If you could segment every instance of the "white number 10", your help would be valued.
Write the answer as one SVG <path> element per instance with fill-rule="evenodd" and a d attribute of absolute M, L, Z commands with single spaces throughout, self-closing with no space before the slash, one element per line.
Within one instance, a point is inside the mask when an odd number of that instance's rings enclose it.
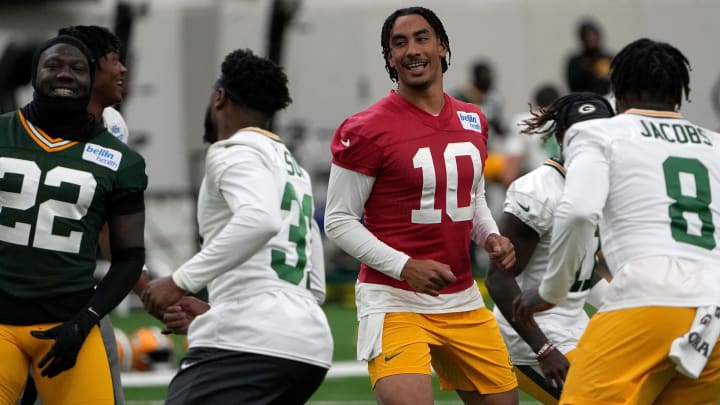
<path fill-rule="evenodd" d="M 445 209 L 451 220 L 456 221 L 472 220 L 476 188 L 482 175 L 482 166 L 480 152 L 471 142 L 449 143 L 443 153 L 446 176 L 446 186 L 445 195 L 446 205 Z M 421 224 L 441 223 L 441 209 L 434 209 L 437 190 L 436 173 L 432 156 L 429 146 L 418 149 L 413 158 L 413 167 L 422 169 L 423 186 L 420 201 L 420 209 L 413 209 L 411 215 L 411 222 Z M 473 166 L 473 180 L 470 192 L 470 204 L 465 207 L 458 207 L 458 172 L 457 157 L 467 156 L 471 159 Z"/>

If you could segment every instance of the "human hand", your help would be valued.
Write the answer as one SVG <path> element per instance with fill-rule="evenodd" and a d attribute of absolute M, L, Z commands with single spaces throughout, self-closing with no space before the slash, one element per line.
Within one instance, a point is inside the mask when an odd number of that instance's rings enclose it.
<path fill-rule="evenodd" d="M 513 300 L 513 321 L 529 327 L 539 328 L 533 316 L 534 313 L 546 310 L 554 307 L 554 305 L 543 300 L 540 296 L 537 288 L 525 290 Z"/>
<path fill-rule="evenodd" d="M 93 312 L 88 309 L 86 309 L 69 320 L 48 330 L 34 330 L 29 333 L 34 337 L 40 339 L 53 339 L 56 341 L 38 364 L 38 368 L 42 370 L 41 375 L 50 378 L 54 377 L 62 372 L 74 367 L 79 352 L 87 336 L 94 325 L 98 323 L 99 317 Z"/>
<path fill-rule="evenodd" d="M 406 263 L 400 275 L 415 291 L 433 296 L 438 296 L 440 290 L 456 281 L 456 278 L 448 265 L 432 260 L 425 260 L 409 259 Z"/>
<path fill-rule="evenodd" d="M 542 356 L 538 360 L 539 365 L 548 385 L 549 386 L 561 390 L 564 384 L 570 364 L 568 360 L 560 351 L 553 347 L 548 353 Z"/>
<path fill-rule="evenodd" d="M 506 270 L 510 268 L 515 262 L 515 248 L 509 238 L 496 234 L 490 234 L 487 238 L 484 246 L 489 255 L 490 260 L 497 264 L 501 269 Z"/>
<path fill-rule="evenodd" d="M 179 288 L 174 282 L 170 276 L 166 276 L 149 281 L 141 294 L 141 299 L 146 310 L 158 319 L 163 320 L 163 316 L 168 306 L 177 303 L 187 293 L 183 289 Z"/>
<path fill-rule="evenodd" d="M 188 327 L 195 317 L 207 311 L 210 307 L 208 303 L 191 296 L 184 296 L 175 304 L 168 307 L 163 316 L 163 320 L 165 327 L 161 333 L 168 334 L 172 333 L 179 334 L 187 334 Z"/>

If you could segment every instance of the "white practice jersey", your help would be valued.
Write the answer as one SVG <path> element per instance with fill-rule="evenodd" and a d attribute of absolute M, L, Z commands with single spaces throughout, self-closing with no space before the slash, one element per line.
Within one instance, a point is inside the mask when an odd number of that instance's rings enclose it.
<path fill-rule="evenodd" d="M 553 160 L 547 160 L 545 164 L 514 181 L 507 190 L 504 206 L 504 212 L 511 214 L 536 231 L 539 236 L 539 241 L 526 267 L 515 279 L 522 290 L 538 287 L 547 269 L 555 208 L 562 195 L 565 180 L 565 170 L 561 164 Z M 587 324 L 589 319 L 584 309 L 599 243 L 597 237 L 587 243 L 585 257 L 577 271 L 575 281 L 565 301 L 549 310 L 536 313 L 534 318 L 543 332 L 564 354 L 575 347 Z M 525 365 L 536 364 L 535 354 L 530 347 L 515 331 L 496 306 L 494 312 L 514 364 Z"/>
<path fill-rule="evenodd" d="M 604 203 L 599 224 L 604 256 L 614 277 L 609 286 L 601 311 L 655 305 L 691 307 L 720 304 L 720 248 L 718 239 L 720 222 L 720 134 L 693 124 L 678 113 L 632 109 L 612 118 L 594 120 L 578 123 L 568 130 L 565 139 L 568 173 L 581 175 L 588 185 L 576 184 L 575 188 L 584 189 L 582 195 L 594 205 L 596 199 Z M 547 288 L 540 293 L 552 297 L 556 292 Z M 599 198 L 590 199 L 589 194 L 598 194 Z M 565 190 L 568 195 L 580 194 Z"/>
<path fill-rule="evenodd" d="M 247 128 L 237 132 L 231 138 L 214 143 L 207 152 L 206 171 L 198 197 L 198 224 L 203 243 L 202 250 L 173 274 L 173 279 L 180 287 L 193 292 L 207 286 L 211 310 L 193 320 L 188 332 L 189 347 L 210 347 L 254 353 L 300 361 L 324 367 L 331 366 L 333 344 L 327 319 L 311 290 L 324 292 L 324 262 L 321 242 L 313 218 L 314 204 L 309 176 L 276 135 L 257 128 Z"/>
<path fill-rule="evenodd" d="M 129 136 L 129 131 L 126 123 L 119 111 L 112 107 L 106 107 L 103 111 L 102 117 L 104 125 L 109 132 L 119 140 L 127 144 Z"/>

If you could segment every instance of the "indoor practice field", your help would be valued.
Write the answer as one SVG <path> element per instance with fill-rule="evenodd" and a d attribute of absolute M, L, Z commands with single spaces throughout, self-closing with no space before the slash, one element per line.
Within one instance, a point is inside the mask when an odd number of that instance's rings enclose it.
<path fill-rule="evenodd" d="M 357 327 L 356 314 L 350 297 L 336 297 L 323 306 L 330 323 L 334 339 L 334 366 L 321 386 L 311 399 L 309 404 L 320 405 L 342 404 L 355 405 L 376 404 L 370 387 L 364 364 L 355 361 L 355 338 Z M 162 404 L 166 394 L 167 384 L 175 369 L 162 372 L 139 372 L 124 374 L 123 379 L 126 405 L 157 405 Z M 153 325 L 160 327 L 161 323 L 143 311 L 135 308 L 125 317 L 113 316 L 113 325 L 129 334 L 140 328 Z M 440 391 L 436 378 L 434 384 L 436 404 L 462 404 L 455 392 Z M 185 336 L 172 335 L 176 352 L 175 365 L 179 362 L 185 347 Z M 520 404 L 525 405 L 540 403 L 521 391 L 520 396 Z M 489 305 L 493 305 L 484 294 Z M 342 288 L 347 291 L 348 287 Z"/>

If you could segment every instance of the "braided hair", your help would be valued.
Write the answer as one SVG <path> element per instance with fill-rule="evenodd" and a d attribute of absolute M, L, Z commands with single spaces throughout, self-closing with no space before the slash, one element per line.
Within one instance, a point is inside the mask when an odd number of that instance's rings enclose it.
<path fill-rule="evenodd" d="M 676 48 L 666 43 L 643 38 L 635 41 L 624 47 L 611 63 L 611 85 L 616 98 L 621 101 L 631 94 L 640 101 L 658 102 L 671 104 L 680 108 L 684 90 L 685 99 L 689 101 L 689 73 L 691 69 L 688 59 Z"/>
<path fill-rule="evenodd" d="M 391 66 L 388 60 L 391 52 L 390 39 L 392 29 L 395 22 L 401 16 L 417 14 L 423 17 L 431 26 L 441 42 L 447 50 L 447 60 L 444 56 L 441 59 L 442 72 L 445 73 L 448 68 L 451 54 L 448 36 L 442 23 L 434 12 L 426 8 L 418 6 L 414 6 L 395 10 L 384 22 L 381 32 L 381 44 L 383 57 L 385 61 L 385 68 L 394 83 L 398 80 L 397 70 Z"/>
<path fill-rule="evenodd" d="M 589 119 L 614 116 L 613 109 L 609 102 L 602 96 L 592 92 L 579 92 L 560 97 L 547 107 L 539 107 L 535 111 L 530 104 L 530 112 L 532 117 L 521 122 L 522 129 L 521 133 L 530 135 L 535 134 L 540 134 L 544 143 L 552 136 L 556 135 L 560 144 L 565 132 L 572 124 Z M 585 106 L 585 111 L 581 110 Z"/>
<path fill-rule="evenodd" d="M 119 37 L 108 29 L 104 27 L 93 25 L 79 25 L 62 28 L 58 30 L 58 35 L 67 35 L 75 38 L 79 40 L 89 48 L 95 61 L 96 67 L 100 68 L 100 60 L 105 57 L 108 53 L 115 52 L 120 52 L 121 43 Z"/>
<path fill-rule="evenodd" d="M 249 49 L 238 49 L 227 55 L 221 66 L 221 74 L 217 85 L 224 88 L 229 98 L 235 103 L 243 105 L 271 116 L 276 112 L 285 108 L 292 102 L 289 94 L 287 77 L 282 68 L 269 59 L 257 56 Z"/>

